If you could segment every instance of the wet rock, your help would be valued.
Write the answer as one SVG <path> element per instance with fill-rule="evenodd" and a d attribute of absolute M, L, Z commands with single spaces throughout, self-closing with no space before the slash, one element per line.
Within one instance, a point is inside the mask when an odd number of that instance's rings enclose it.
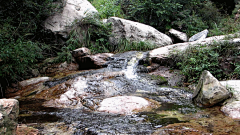
<path fill-rule="evenodd" d="M 19 105 L 18 100 L 14 99 L 0 99 L 0 134 L 8 135 L 12 135 L 16 134 L 16 130 L 18 122 L 17 117 L 18 119 L 19 111 Z"/>
<path fill-rule="evenodd" d="M 38 78 L 33 78 L 26 80 L 22 81 L 18 83 L 20 87 L 26 87 L 26 86 L 35 84 L 41 82 L 43 82 L 51 80 L 51 78 L 49 77 L 36 77 Z"/>
<path fill-rule="evenodd" d="M 92 54 L 91 53 L 91 52 L 88 48 L 84 47 L 80 48 L 79 48 L 72 51 L 72 55 L 74 58 L 81 57 L 88 55 Z"/>
<path fill-rule="evenodd" d="M 170 29 L 169 32 L 173 37 L 174 38 L 173 42 L 176 43 L 187 42 L 188 38 L 187 39 L 187 34 L 176 30 L 174 29 Z"/>
<path fill-rule="evenodd" d="M 111 53 L 100 53 L 102 54 L 88 55 L 81 57 L 77 57 L 75 58 L 77 62 L 79 65 L 79 69 L 94 69 L 104 67 L 106 66 L 106 63 L 109 57 L 113 56 L 113 54 Z"/>
<path fill-rule="evenodd" d="M 147 41 L 151 43 L 155 44 L 160 47 L 161 46 L 172 44 L 172 42 L 171 38 L 164 34 L 158 31 L 154 28 L 150 26 L 136 22 L 135 22 L 128 20 L 123 19 L 116 17 L 111 17 L 107 20 L 108 24 L 110 21 L 113 25 L 112 26 L 112 32 L 114 36 L 110 38 L 110 44 L 116 46 L 118 45 L 123 38 L 129 40 L 133 42 Z"/>
<path fill-rule="evenodd" d="M 209 107 L 214 105 L 225 100 L 226 99 L 230 97 L 230 92 L 214 77 L 213 76 L 210 72 L 205 70 L 206 71 L 203 71 L 198 83 L 198 84 L 193 94 L 193 100 L 198 106 L 205 107 Z"/>
<path fill-rule="evenodd" d="M 206 29 L 192 36 L 189 40 L 189 42 L 198 41 L 204 40 L 207 36 L 208 32 L 208 30 Z"/>
<path fill-rule="evenodd" d="M 140 97 L 132 96 L 116 96 L 118 97 L 107 98 L 103 100 L 100 104 L 100 107 L 96 110 L 104 112 L 120 114 L 124 114 L 128 115 L 134 113 L 134 111 L 138 111 L 149 106 L 151 104 L 145 99 Z"/>
<path fill-rule="evenodd" d="M 67 37 L 66 31 L 67 27 L 72 25 L 73 24 L 75 20 L 81 20 L 86 17 L 86 16 L 95 14 L 98 12 L 91 4 L 91 3 L 86 0 L 64 0 L 63 2 L 64 6 L 62 10 L 64 11 L 57 13 L 56 11 L 55 15 L 51 16 L 45 20 L 44 25 L 46 29 L 50 29 L 53 32 L 58 33 L 64 36 L 65 37 Z M 61 6 L 60 4 L 59 6 Z"/>

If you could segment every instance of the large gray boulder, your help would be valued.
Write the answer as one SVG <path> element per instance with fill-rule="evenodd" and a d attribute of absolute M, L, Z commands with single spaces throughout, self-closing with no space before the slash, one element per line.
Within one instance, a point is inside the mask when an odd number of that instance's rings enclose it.
<path fill-rule="evenodd" d="M 209 107 L 214 105 L 225 100 L 226 99 L 230 97 L 230 92 L 214 77 L 210 72 L 205 70 L 206 71 L 203 71 L 198 83 L 198 84 L 193 94 L 193 100 L 198 106 L 203 107 Z"/>
<path fill-rule="evenodd" d="M 16 130 L 18 123 L 17 119 L 19 114 L 19 102 L 15 99 L 0 99 L 0 134 L 3 135 L 14 135 L 16 134 Z"/>
<path fill-rule="evenodd" d="M 44 25 L 46 29 L 50 29 L 52 32 L 62 34 L 60 35 L 66 36 L 66 28 L 74 23 L 75 20 L 81 20 L 87 16 L 90 15 L 92 15 L 98 12 L 91 4 L 91 3 L 86 0 L 63 0 L 64 5 L 65 4 L 62 10 L 62 12 L 56 13 L 45 20 Z"/>
<path fill-rule="evenodd" d="M 150 26 L 140 23 L 116 17 L 112 17 L 107 20 L 107 23 L 112 23 L 112 29 L 113 37 L 110 38 L 110 44 L 114 45 L 118 45 L 121 39 L 126 39 L 132 41 L 138 42 L 143 41 L 147 41 L 160 47 L 162 46 L 166 46 L 167 45 L 172 44 L 172 42 L 171 38 L 164 34 L 158 31 L 154 28 Z"/>

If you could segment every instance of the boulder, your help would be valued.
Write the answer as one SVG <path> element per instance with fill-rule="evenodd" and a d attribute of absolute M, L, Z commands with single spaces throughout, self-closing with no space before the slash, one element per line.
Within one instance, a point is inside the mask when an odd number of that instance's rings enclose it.
<path fill-rule="evenodd" d="M 14 99 L 0 99 L 0 134 L 3 135 L 14 135 L 16 134 L 16 130 L 18 123 L 17 119 L 19 114 L 19 104 L 18 100 Z"/>
<path fill-rule="evenodd" d="M 226 115 L 234 119 L 236 119 L 240 120 L 240 101 L 233 101 L 235 102 L 228 103 L 222 107 L 221 106 L 221 111 L 225 113 Z"/>
<path fill-rule="evenodd" d="M 134 113 L 132 112 L 134 111 L 138 111 L 149 106 L 150 104 L 150 102 L 143 98 L 134 96 L 116 96 L 118 97 L 113 97 L 104 99 L 100 104 L 100 108 L 99 106 L 98 111 L 111 113 L 120 114 L 126 114 L 126 115 Z"/>
<path fill-rule="evenodd" d="M 62 34 L 60 35 L 67 36 L 65 32 L 67 27 L 72 25 L 76 20 L 81 20 L 87 16 L 95 14 L 98 12 L 91 4 L 91 3 L 86 0 L 64 0 L 63 2 L 64 4 L 64 8 L 63 6 L 62 12 L 56 13 L 45 20 L 44 25 L 46 29 L 50 29 L 52 32 Z"/>
<path fill-rule="evenodd" d="M 228 89 L 230 89 L 231 93 L 232 93 L 232 97 L 230 99 L 226 100 L 224 105 L 221 107 L 221 111 L 225 113 L 228 116 L 234 119 L 239 119 L 240 121 L 240 80 L 229 80 L 227 81 L 221 81 L 220 83 Z"/>
<path fill-rule="evenodd" d="M 158 31 L 154 28 L 150 26 L 140 23 L 131 21 L 129 20 L 123 19 L 116 17 L 110 17 L 107 21 L 107 23 L 112 23 L 112 31 L 113 37 L 110 37 L 109 41 L 111 45 L 113 45 L 117 46 L 121 40 L 122 39 L 126 39 L 133 42 L 147 41 L 160 47 L 162 46 L 166 46 L 167 45 L 172 44 L 172 42 L 171 38 L 164 34 Z"/>
<path fill-rule="evenodd" d="M 189 42 L 198 41 L 204 40 L 207 36 L 208 32 L 208 30 L 206 29 L 192 36 L 189 40 Z"/>
<path fill-rule="evenodd" d="M 79 57 L 75 58 L 77 62 L 79 65 L 79 69 L 93 69 L 100 68 L 106 66 L 107 58 L 112 56 L 114 54 L 110 53 L 100 53 L 102 54 L 88 55 L 81 57 Z"/>
<path fill-rule="evenodd" d="M 91 52 L 88 48 L 84 47 L 80 48 L 79 48 L 72 51 L 72 56 L 75 58 L 84 56 L 92 54 L 91 53 Z"/>
<path fill-rule="evenodd" d="M 231 93 L 232 93 L 232 97 L 230 98 L 233 98 L 238 101 L 240 101 L 240 80 L 229 80 L 227 81 L 220 81 L 220 83 L 228 89 L 230 89 Z"/>
<path fill-rule="evenodd" d="M 201 107 L 210 107 L 216 104 L 221 102 L 230 97 L 230 92 L 214 77 L 210 72 L 205 70 L 206 71 L 203 71 L 198 83 L 198 84 L 195 90 L 194 91 L 193 96 L 192 98 L 195 103 L 196 104 Z"/>
<path fill-rule="evenodd" d="M 181 32 L 174 29 L 170 29 L 169 32 L 173 37 L 174 41 L 174 43 L 187 42 L 188 38 L 186 33 Z"/>

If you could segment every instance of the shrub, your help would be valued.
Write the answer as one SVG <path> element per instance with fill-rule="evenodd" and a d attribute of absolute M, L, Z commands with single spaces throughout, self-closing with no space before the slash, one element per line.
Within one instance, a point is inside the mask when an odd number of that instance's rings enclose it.
<path fill-rule="evenodd" d="M 38 43 L 29 41 L 22 41 L 22 39 L 19 39 L 15 42 L 11 42 L 8 44 L 1 44 L 1 52 L 0 57 L 2 61 L 0 67 L 1 68 L 0 72 L 0 76 L 10 81 L 13 81 L 22 80 L 28 69 L 31 69 L 32 65 L 40 59 L 43 58 L 42 51 L 42 49 L 38 46 L 42 46 Z"/>
<path fill-rule="evenodd" d="M 42 23 L 48 16 L 52 14 L 52 7 L 54 6 L 51 4 L 57 0 L 10 0 L 8 1 L 1 1 L 0 10 L 0 45 L 1 49 L 0 55 L 1 63 L 0 79 L 5 80 L 10 83 L 13 81 L 17 81 L 27 79 L 23 77 L 26 75 L 28 69 L 32 68 L 36 62 L 43 59 L 43 57 L 52 54 L 46 54 L 51 47 L 46 45 L 44 39 L 48 32 L 43 30 Z M 0 82 L 0 86 L 1 84 L 4 82 Z"/>
<path fill-rule="evenodd" d="M 116 49 L 115 52 L 123 52 L 136 50 L 139 51 L 144 51 L 151 50 L 157 48 L 157 46 L 156 45 L 149 42 L 142 42 L 144 41 L 136 42 L 132 42 L 126 39 L 122 39 Z"/>
<path fill-rule="evenodd" d="M 124 15 L 120 5 L 115 1 L 117 0 L 90 0 L 90 1 L 92 4 L 98 11 L 101 19 L 106 19 L 110 17 L 115 16 L 119 17 L 124 18 Z"/>
<path fill-rule="evenodd" d="M 221 15 L 216 7 L 208 0 L 194 0 L 186 1 L 180 0 L 182 1 L 176 0 L 134 0 L 130 1 L 122 0 L 117 1 L 122 5 L 122 9 L 124 12 L 126 17 L 131 20 L 140 22 L 152 26 L 160 31 L 165 32 L 172 28 L 185 32 L 190 36 L 191 36 L 197 32 L 201 31 L 207 28 L 212 28 L 214 23 L 219 23 L 220 19 L 221 19 Z"/>

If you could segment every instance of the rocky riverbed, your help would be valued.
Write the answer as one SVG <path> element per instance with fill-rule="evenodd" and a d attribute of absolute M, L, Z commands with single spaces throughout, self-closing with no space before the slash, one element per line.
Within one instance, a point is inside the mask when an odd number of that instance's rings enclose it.
<path fill-rule="evenodd" d="M 211 108 L 204 109 L 196 107 L 192 102 L 192 91 L 185 88 L 170 87 L 169 79 L 171 74 L 176 73 L 166 68 L 160 67 L 155 69 L 153 73 L 147 72 L 149 67 L 144 64 L 143 60 L 147 58 L 147 52 L 138 52 L 134 51 L 115 55 L 109 58 L 107 65 L 105 68 L 91 70 L 77 71 L 51 77 L 42 81 L 37 81 L 33 84 L 24 86 L 20 91 L 7 95 L 19 100 L 20 110 L 19 119 L 18 134 L 24 134 L 28 133 L 39 134 L 71 134 L 80 135 L 97 134 L 101 135 L 106 134 L 182 134 L 235 134 L 239 133 L 239 121 L 231 119 L 223 114 L 218 105 Z M 175 78 L 181 82 L 180 76 Z"/>

